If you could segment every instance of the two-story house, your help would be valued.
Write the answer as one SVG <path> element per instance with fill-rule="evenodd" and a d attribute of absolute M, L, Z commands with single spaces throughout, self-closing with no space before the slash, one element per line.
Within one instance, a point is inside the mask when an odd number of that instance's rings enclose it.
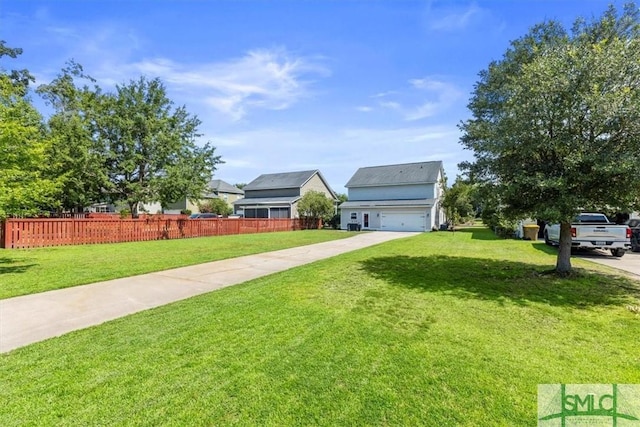
<path fill-rule="evenodd" d="M 443 193 L 443 183 L 444 173 L 442 161 L 423 162 L 359 168 L 345 186 L 348 191 L 348 201 L 340 205 L 341 213 L 341 229 L 349 229 L 349 224 L 358 223 L 362 229 L 390 231 L 429 231 L 445 222 L 444 213 L 439 203 Z"/>
<path fill-rule="evenodd" d="M 318 169 L 306 171 L 266 174 L 261 175 L 244 187 L 244 198 L 233 202 L 234 212 L 247 218 L 298 218 L 297 203 L 305 193 L 312 190 L 321 192 L 335 202 L 337 198 L 335 193 L 330 187 Z"/>

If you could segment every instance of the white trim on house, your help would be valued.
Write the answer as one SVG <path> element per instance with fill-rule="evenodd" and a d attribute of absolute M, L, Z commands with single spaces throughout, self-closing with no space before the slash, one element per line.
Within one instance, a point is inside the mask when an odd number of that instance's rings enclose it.
<path fill-rule="evenodd" d="M 371 213 L 368 211 L 363 211 L 362 214 L 362 229 L 363 229 L 367 230 L 371 228 Z"/>

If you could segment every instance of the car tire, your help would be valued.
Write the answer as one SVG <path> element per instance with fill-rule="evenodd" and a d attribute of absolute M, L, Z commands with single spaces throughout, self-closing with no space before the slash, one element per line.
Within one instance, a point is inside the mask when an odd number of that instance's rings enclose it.
<path fill-rule="evenodd" d="M 612 249 L 611 252 L 614 257 L 620 257 L 624 256 L 624 255 L 626 251 L 623 249 Z"/>

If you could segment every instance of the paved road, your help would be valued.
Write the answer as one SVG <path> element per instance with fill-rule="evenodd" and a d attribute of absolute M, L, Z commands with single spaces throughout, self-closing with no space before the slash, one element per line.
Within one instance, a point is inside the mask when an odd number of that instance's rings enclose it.
<path fill-rule="evenodd" d="M 0 353 L 76 330 L 99 324 L 120 317 L 233 285 L 315 261 L 391 240 L 415 235 L 419 233 L 393 232 L 380 232 L 358 233 L 349 238 L 272 252 L 247 256 L 131 277 L 7 299 L 0 301 Z"/>
<path fill-rule="evenodd" d="M 588 251 L 580 252 L 577 257 L 601 264 L 616 268 L 636 275 L 640 276 L 640 252 L 633 252 L 629 251 L 621 258 L 611 256 L 609 251 L 604 251 L 596 250 L 594 251 Z"/>

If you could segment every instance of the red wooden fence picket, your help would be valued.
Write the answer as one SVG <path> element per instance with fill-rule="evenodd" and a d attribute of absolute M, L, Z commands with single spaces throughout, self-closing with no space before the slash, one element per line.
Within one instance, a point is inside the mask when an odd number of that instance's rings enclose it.
<path fill-rule="evenodd" d="M 309 222 L 301 219 L 266 219 L 220 218 L 190 220 L 183 217 L 173 217 L 164 216 L 138 219 L 99 218 L 29 219 L 11 218 L 0 223 L 0 248 L 30 248 L 52 246 L 111 243 L 226 235 L 298 230 L 312 228 L 319 228 L 320 223 L 309 224 Z"/>

